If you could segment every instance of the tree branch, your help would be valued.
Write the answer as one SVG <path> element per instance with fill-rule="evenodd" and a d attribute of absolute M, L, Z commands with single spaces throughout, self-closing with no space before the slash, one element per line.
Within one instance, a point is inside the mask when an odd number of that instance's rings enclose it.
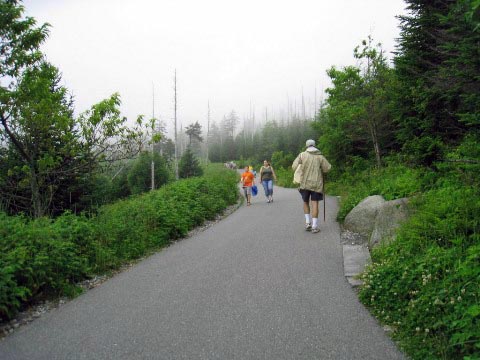
<path fill-rule="evenodd" d="M 32 161 L 31 157 L 29 156 L 24 147 L 18 140 L 15 135 L 9 128 L 7 122 L 8 117 L 7 119 L 2 113 L 0 116 L 0 121 L 2 124 L 8 136 L 13 143 L 17 148 L 21 154 L 28 163 L 31 163 Z"/>

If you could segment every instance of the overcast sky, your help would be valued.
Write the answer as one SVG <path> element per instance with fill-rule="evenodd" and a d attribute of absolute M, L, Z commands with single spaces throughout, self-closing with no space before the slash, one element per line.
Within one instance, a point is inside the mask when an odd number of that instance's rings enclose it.
<path fill-rule="evenodd" d="M 171 134 L 173 126 L 173 89 L 175 68 L 177 73 L 178 120 L 184 127 L 196 121 L 206 126 L 208 101 L 211 109 L 211 120 L 218 122 L 233 109 L 242 118 L 249 117 L 254 108 L 257 123 L 266 116 L 278 119 L 287 113 L 287 104 L 300 111 L 303 91 L 307 112 L 313 112 L 329 82 L 325 71 L 333 65 L 339 67 L 355 64 L 352 50 L 371 34 L 376 42 L 380 42 L 390 59 L 399 34 L 397 15 L 405 13 L 403 0 L 245 0 L 241 1 L 217 0 L 25 0 L 26 15 L 35 17 L 39 23 L 49 22 L 52 26 L 49 38 L 42 48 L 48 59 L 62 71 L 64 84 L 75 97 L 76 113 L 81 112 L 115 92 L 119 92 L 122 100 L 122 114 L 133 121 L 141 113 L 150 119 L 153 110 L 152 87 L 155 94 L 155 116 L 166 123 Z"/>

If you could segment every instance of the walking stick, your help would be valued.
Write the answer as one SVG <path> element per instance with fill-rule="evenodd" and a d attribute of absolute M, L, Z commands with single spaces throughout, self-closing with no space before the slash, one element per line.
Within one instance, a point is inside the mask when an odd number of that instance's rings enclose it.
<path fill-rule="evenodd" d="M 325 186 L 325 176 L 322 172 L 322 191 L 323 195 L 324 211 L 324 222 L 326 222 L 326 203 Z"/>

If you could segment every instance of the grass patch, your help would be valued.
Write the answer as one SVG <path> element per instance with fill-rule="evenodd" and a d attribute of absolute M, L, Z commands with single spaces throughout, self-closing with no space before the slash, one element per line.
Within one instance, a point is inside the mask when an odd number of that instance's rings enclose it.
<path fill-rule="evenodd" d="M 419 193 L 423 189 L 424 177 L 423 170 L 410 168 L 404 165 L 391 165 L 387 167 L 379 169 L 374 168 L 351 173 L 345 173 L 337 180 L 333 182 L 326 181 L 326 193 L 340 196 L 340 208 L 337 217 L 338 221 L 343 221 L 345 217 L 360 201 L 369 196 L 376 195 L 382 195 L 387 201 L 405 197 L 410 197 Z"/>

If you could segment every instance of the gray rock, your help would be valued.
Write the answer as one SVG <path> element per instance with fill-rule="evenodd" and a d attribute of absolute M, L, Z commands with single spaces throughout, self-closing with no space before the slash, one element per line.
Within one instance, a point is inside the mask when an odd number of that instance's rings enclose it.
<path fill-rule="evenodd" d="M 374 228 L 376 216 L 381 206 L 385 203 L 385 199 L 379 195 L 373 195 L 375 196 L 370 196 L 361 201 L 356 207 L 354 207 L 346 217 L 343 225 L 345 229 L 361 235 L 368 239 L 371 235 Z"/>
<path fill-rule="evenodd" d="M 375 220 L 375 224 L 369 242 L 369 246 L 371 249 L 377 246 L 381 243 L 395 239 L 396 229 L 409 217 L 408 202 L 408 198 L 395 199 L 397 200 L 388 201 L 381 205 Z"/>

